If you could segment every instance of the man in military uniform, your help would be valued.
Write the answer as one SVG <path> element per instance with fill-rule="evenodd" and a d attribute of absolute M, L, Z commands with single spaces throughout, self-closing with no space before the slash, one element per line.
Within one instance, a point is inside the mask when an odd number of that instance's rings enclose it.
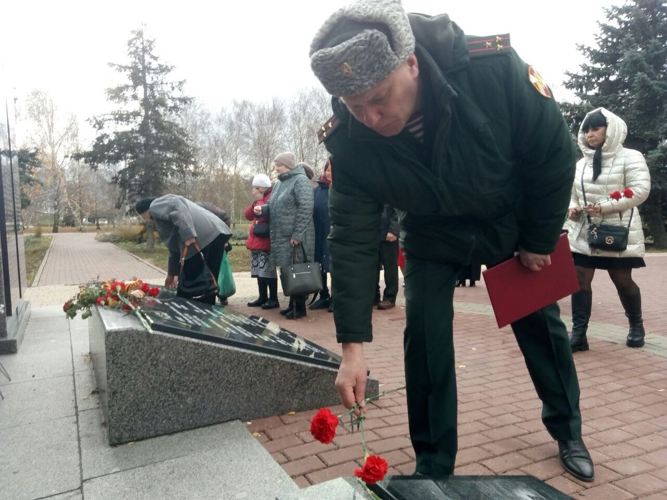
<path fill-rule="evenodd" d="M 377 242 L 383 203 L 400 210 L 401 241 L 406 259 L 405 273 L 407 321 L 404 340 L 410 436 L 416 453 L 416 472 L 427 475 L 453 474 L 457 447 L 456 386 L 452 330 L 454 285 L 460 266 L 475 262 L 497 264 L 519 251 L 522 264 L 536 273 L 549 264 L 569 202 L 575 163 L 572 139 L 552 94 L 536 71 L 524 63 L 512 49 L 509 34 L 469 38 L 446 16 L 406 15 L 398 0 L 365 0 L 336 11 L 319 30 L 310 48 L 311 68 L 331 96 L 334 115 L 319 133 L 331 155 L 333 183 L 329 198 L 332 227 L 330 243 L 337 337 L 344 355 L 336 383 L 343 404 L 348 407 L 363 400 L 367 374 L 362 345 L 372 340 L 371 316 L 376 276 Z M 568 472 L 585 482 L 594 480 L 593 462 L 582 440 L 578 382 L 567 333 L 555 303 L 511 325 L 543 406 L 543 422 L 558 444 L 561 463 Z"/>

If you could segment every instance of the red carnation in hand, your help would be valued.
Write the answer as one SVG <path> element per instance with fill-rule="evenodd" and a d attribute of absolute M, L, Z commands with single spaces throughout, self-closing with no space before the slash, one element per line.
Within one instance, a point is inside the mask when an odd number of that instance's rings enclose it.
<path fill-rule="evenodd" d="M 629 188 L 625 188 L 622 193 L 625 198 L 632 198 L 634 194 L 632 190 Z"/>
<path fill-rule="evenodd" d="M 160 291 L 161 290 L 157 287 L 153 287 L 148 291 L 148 295 L 151 297 L 155 297 L 159 295 Z"/>
<path fill-rule="evenodd" d="M 374 484 L 377 482 L 382 480 L 388 471 L 388 464 L 386 460 L 378 456 L 371 455 L 366 458 L 363 468 L 354 470 L 354 475 L 362 479 L 366 484 Z"/>
<path fill-rule="evenodd" d="M 144 292 L 145 293 L 149 293 L 149 292 L 151 288 L 149 284 L 147 283 L 142 283 L 140 290 Z"/>
<path fill-rule="evenodd" d="M 617 190 L 617 191 L 612 192 L 609 196 L 609 198 L 614 200 L 619 201 L 622 197 L 622 196 L 621 192 Z"/>
<path fill-rule="evenodd" d="M 310 430 L 313 437 L 324 444 L 330 444 L 335 436 L 336 430 L 339 420 L 337 416 L 332 414 L 328 408 L 324 408 L 319 410 L 312 420 Z"/>

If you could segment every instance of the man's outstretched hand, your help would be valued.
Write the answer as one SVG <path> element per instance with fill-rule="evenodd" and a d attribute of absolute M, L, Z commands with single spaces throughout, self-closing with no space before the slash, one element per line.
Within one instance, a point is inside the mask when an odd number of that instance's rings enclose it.
<path fill-rule="evenodd" d="M 361 403 L 361 412 L 365 413 L 363 402 L 365 398 L 365 391 L 367 379 L 367 368 L 363 353 L 363 343 L 342 343 L 343 357 L 335 383 L 342 405 L 349 409 L 357 403 Z M 355 415 L 360 416 L 360 411 L 356 409 Z"/>
<path fill-rule="evenodd" d="M 532 253 L 522 248 L 520 250 L 520 259 L 522 264 L 526 267 L 533 271 L 540 271 L 544 267 L 551 265 L 550 255 L 545 255 Z"/>

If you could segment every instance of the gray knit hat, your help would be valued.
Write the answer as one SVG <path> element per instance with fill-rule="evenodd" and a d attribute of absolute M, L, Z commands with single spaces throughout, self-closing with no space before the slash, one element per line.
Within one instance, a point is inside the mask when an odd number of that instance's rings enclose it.
<path fill-rule="evenodd" d="M 295 168 L 296 164 L 296 159 L 295 155 L 291 152 L 283 152 L 276 156 L 274 162 L 280 163 L 286 167 L 291 170 Z"/>
<path fill-rule="evenodd" d="M 406 14 L 401 5 L 400 0 L 360 0 L 355 3 L 342 8 L 329 17 L 317 33 L 310 47 L 311 68 L 316 76 L 331 95 L 339 97 L 356 95 L 364 92 L 379 84 L 398 68 L 414 52 L 415 40 Z"/>

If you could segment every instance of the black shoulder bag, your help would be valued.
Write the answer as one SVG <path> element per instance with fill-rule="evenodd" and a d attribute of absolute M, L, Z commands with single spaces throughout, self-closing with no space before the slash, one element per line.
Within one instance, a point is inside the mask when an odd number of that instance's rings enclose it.
<path fill-rule="evenodd" d="M 590 248 L 613 252 L 621 252 L 626 250 L 628 244 L 629 230 L 634 210 L 634 207 L 631 212 L 627 227 L 619 226 L 596 224 L 592 223 L 589 213 L 586 214 L 588 222 L 587 240 Z M 584 175 L 582 171 L 581 185 L 585 205 L 587 205 L 583 179 Z"/>
<path fill-rule="evenodd" d="M 203 264 L 201 271 L 194 280 L 185 280 L 184 266 L 188 249 L 188 245 L 184 247 L 180 265 L 179 280 L 178 288 L 183 297 L 194 299 L 199 299 L 208 296 L 218 294 L 219 288 L 216 277 L 213 274 L 207 264 L 204 256 L 197 242 L 194 245 L 202 260 Z"/>
<path fill-rule="evenodd" d="M 313 262 L 309 262 L 302 242 L 301 244 L 293 246 L 293 263 L 286 265 L 280 267 L 280 276 L 283 292 L 286 296 L 297 295 L 307 295 L 321 290 L 323 286 L 321 267 L 319 263 Z M 305 262 L 297 264 L 297 247 L 301 248 Z"/>

